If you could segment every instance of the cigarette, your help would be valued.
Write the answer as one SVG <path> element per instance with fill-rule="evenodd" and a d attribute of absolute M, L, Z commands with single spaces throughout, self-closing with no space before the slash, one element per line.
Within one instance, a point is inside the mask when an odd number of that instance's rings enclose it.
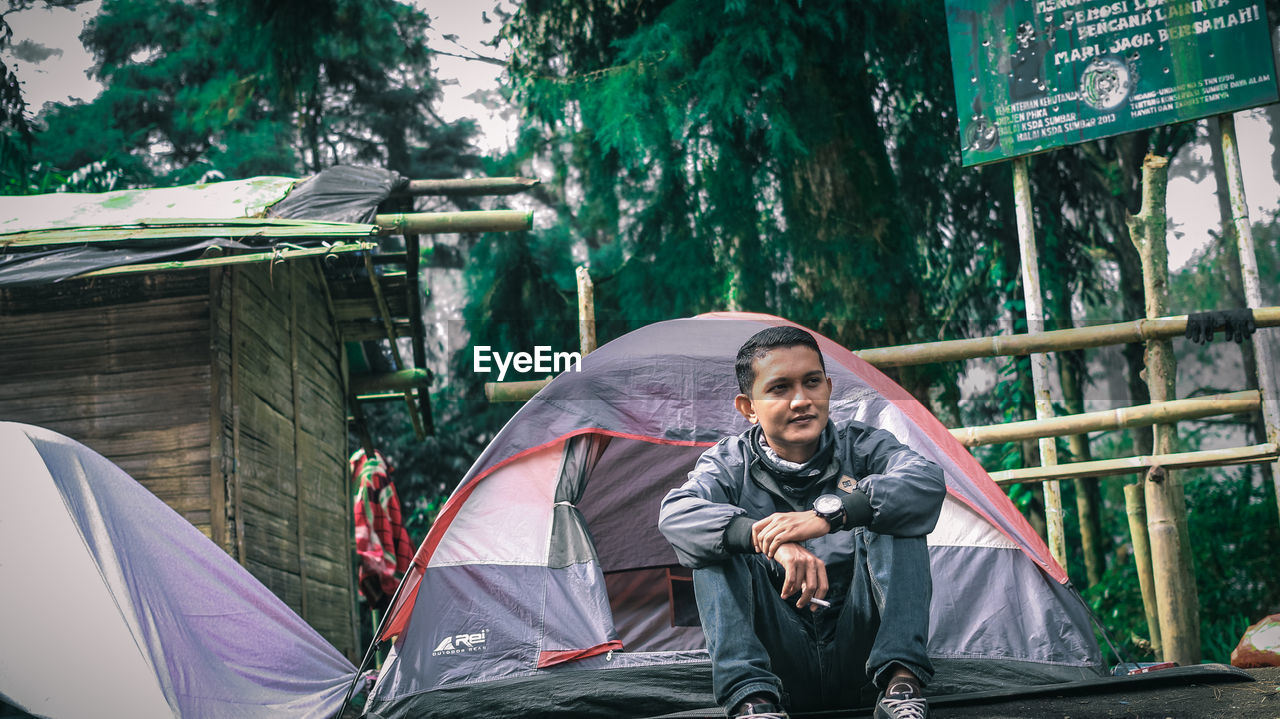
<path fill-rule="evenodd" d="M 811 603 L 823 608 L 829 608 L 832 606 L 828 601 L 814 597 L 809 600 Z"/>

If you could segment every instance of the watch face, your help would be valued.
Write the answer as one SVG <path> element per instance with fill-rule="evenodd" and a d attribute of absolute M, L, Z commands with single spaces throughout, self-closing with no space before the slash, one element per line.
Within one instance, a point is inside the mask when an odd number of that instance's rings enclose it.
<path fill-rule="evenodd" d="M 816 511 L 822 514 L 832 514 L 838 512 L 842 506 L 841 500 L 833 495 L 822 495 L 816 499 L 813 506 Z"/>

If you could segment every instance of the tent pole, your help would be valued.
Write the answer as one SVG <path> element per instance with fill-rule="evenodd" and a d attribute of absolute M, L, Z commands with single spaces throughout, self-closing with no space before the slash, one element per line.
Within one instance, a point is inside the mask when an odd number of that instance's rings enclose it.
<path fill-rule="evenodd" d="M 1223 114 L 1219 118 L 1231 211 L 1236 237 L 1247 307 L 1254 311 L 1262 306 L 1259 271 L 1256 250 L 1243 183 L 1233 114 Z M 1272 354 L 1268 351 L 1269 339 L 1265 334 L 1255 335 L 1253 342 L 1259 386 L 1262 396 L 1262 409 L 1268 443 L 1280 443 L 1280 395 L 1277 391 Z M 1271 463 L 1272 478 L 1277 497 L 1280 497 L 1280 462 Z"/>
<path fill-rule="evenodd" d="M 1044 332 L 1044 314 L 1034 229 L 1027 158 L 1020 157 L 1013 160 L 1013 179 L 1028 336 Z M 1065 569 L 1067 565 L 1060 484 L 1056 479 L 1043 483 L 1048 545 L 1054 559 Z M 1030 357 L 1037 419 L 1048 419 L 1054 416 L 1049 386 L 1048 357 L 1046 353 L 1033 353 Z M 1056 439 L 1051 438 L 1039 438 L 1039 452 L 1042 467 L 1058 465 Z"/>
<path fill-rule="evenodd" d="M 344 697 L 333 719 L 341 719 L 363 673 L 376 653 L 383 627 L 391 613 L 390 609 L 394 607 L 406 583 L 403 578 L 388 604 L 388 608 L 376 623 L 372 640 L 348 687 Z"/>

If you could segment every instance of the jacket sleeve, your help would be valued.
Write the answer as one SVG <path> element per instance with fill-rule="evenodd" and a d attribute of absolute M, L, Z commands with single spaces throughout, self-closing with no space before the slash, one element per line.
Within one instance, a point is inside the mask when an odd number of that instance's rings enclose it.
<path fill-rule="evenodd" d="M 701 456 L 684 484 L 668 493 L 662 501 L 658 525 L 659 529 L 672 546 L 681 565 L 695 569 L 725 559 L 732 553 L 750 551 L 750 527 L 752 523 L 745 510 L 737 505 L 745 468 L 728 455 L 726 444 L 729 440 L 724 440 Z"/>
<path fill-rule="evenodd" d="M 848 426 L 850 450 L 863 472 L 857 487 L 869 496 L 872 516 L 866 527 L 874 532 L 896 536 L 922 536 L 931 532 L 936 525 L 946 491 L 944 476 L 940 467 L 899 442 L 891 432 L 855 422 Z"/>

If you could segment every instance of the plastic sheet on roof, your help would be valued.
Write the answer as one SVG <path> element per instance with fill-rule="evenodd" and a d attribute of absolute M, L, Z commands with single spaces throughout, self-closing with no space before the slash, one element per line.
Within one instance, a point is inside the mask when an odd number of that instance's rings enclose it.
<path fill-rule="evenodd" d="M 298 180 L 286 177 L 256 177 L 247 180 L 206 183 L 168 188 L 122 190 L 103 193 L 55 193 L 25 196 L 0 196 L 0 235 L 54 228 L 136 225 L 141 220 L 201 218 L 244 218 L 265 216 L 267 208 L 286 197 Z"/>

